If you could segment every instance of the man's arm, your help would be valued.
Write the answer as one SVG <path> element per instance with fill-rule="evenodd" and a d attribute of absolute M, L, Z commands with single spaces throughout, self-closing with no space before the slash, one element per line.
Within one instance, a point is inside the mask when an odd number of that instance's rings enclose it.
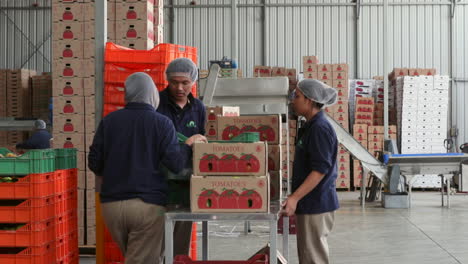
<path fill-rule="evenodd" d="M 88 157 L 88 168 L 96 174 L 96 176 L 102 176 L 103 171 L 104 167 L 104 140 L 103 121 L 101 121 L 94 137 L 92 145 L 90 147 L 90 151 Z"/>
<path fill-rule="evenodd" d="M 302 198 L 315 189 L 315 188 L 321 181 L 324 177 L 326 175 L 317 171 L 312 171 L 307 177 L 306 179 L 298 189 L 291 195 L 288 198 L 283 205 L 285 208 L 284 207 L 285 213 L 289 216 L 294 215 L 297 206 L 298 200 L 299 202 Z"/>

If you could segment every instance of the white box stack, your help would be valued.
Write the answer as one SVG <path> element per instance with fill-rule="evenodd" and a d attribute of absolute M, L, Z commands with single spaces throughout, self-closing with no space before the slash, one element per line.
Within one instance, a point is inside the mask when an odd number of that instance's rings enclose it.
<path fill-rule="evenodd" d="M 396 97 L 397 115 L 399 127 L 399 136 L 401 144 L 401 154 L 441 153 L 447 152 L 444 145 L 448 129 L 447 121 L 449 80 L 448 76 L 406 76 L 397 78 L 396 87 Z M 423 175 L 418 177 L 413 187 L 420 188 L 436 188 L 440 187 L 440 178 L 436 175 Z"/>

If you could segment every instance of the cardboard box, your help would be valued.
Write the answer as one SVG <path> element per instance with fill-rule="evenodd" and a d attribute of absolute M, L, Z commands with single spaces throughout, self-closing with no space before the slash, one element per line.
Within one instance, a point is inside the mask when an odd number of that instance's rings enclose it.
<path fill-rule="evenodd" d="M 282 67 L 272 67 L 272 76 L 287 76 L 287 73 L 286 68 Z"/>
<path fill-rule="evenodd" d="M 356 105 L 374 105 L 374 98 L 368 97 L 359 97 L 361 98 L 356 98 Z"/>
<path fill-rule="evenodd" d="M 119 22 L 119 25 L 116 29 L 116 39 L 123 39 L 130 40 L 140 39 L 144 39 L 155 40 L 154 26 L 152 22 L 147 20 L 135 20 L 133 21 L 123 21 Z"/>
<path fill-rule="evenodd" d="M 250 177 L 225 177 L 221 176 L 215 177 L 191 176 L 191 211 L 203 213 L 216 212 L 231 212 L 235 213 L 246 212 L 268 212 L 270 201 L 270 185 L 268 176 Z"/>
<path fill-rule="evenodd" d="M 89 40 L 95 38 L 94 22 L 54 22 L 52 26 L 53 28 L 53 41 L 64 40 Z"/>
<path fill-rule="evenodd" d="M 78 229 L 78 243 L 80 246 L 85 245 L 85 228 L 80 226 Z"/>
<path fill-rule="evenodd" d="M 368 126 L 365 124 L 355 124 L 353 127 L 353 133 L 363 134 L 367 134 L 368 132 Z"/>
<path fill-rule="evenodd" d="M 394 68 L 393 73 L 394 73 L 394 77 L 396 78 L 398 77 L 405 76 L 409 75 L 409 69 L 405 68 Z"/>
<path fill-rule="evenodd" d="M 332 78 L 333 80 L 337 80 L 348 81 L 348 73 L 346 72 L 333 72 L 332 74 Z"/>
<path fill-rule="evenodd" d="M 337 120 L 338 123 L 347 131 L 349 131 L 349 119 L 344 119 L 346 120 Z"/>
<path fill-rule="evenodd" d="M 59 40 L 61 41 L 56 41 L 52 44 L 53 46 L 52 52 L 53 54 L 53 59 L 55 60 L 66 59 L 83 59 L 84 57 L 84 42 L 81 40 Z"/>
<path fill-rule="evenodd" d="M 409 71 L 408 75 L 411 76 L 418 76 L 422 75 L 421 73 L 423 72 L 422 69 L 416 68 L 411 68 L 407 70 Z"/>
<path fill-rule="evenodd" d="M 78 134 L 74 133 L 76 134 L 54 134 L 53 137 L 53 147 L 56 148 L 75 148 L 79 151 L 85 151 L 85 138 L 84 134 Z"/>
<path fill-rule="evenodd" d="M 154 48 L 154 41 L 150 39 L 116 39 L 115 42 L 116 44 L 133 49 L 138 50 L 148 50 Z"/>
<path fill-rule="evenodd" d="M 297 128 L 297 120 L 289 120 L 289 128 L 295 128 L 293 129 Z"/>
<path fill-rule="evenodd" d="M 86 187 L 86 171 L 84 170 L 79 170 L 78 173 L 78 189 L 85 189 Z M 83 151 L 82 153 L 84 153 Z"/>
<path fill-rule="evenodd" d="M 96 132 L 96 118 L 94 114 L 87 114 L 84 116 L 85 120 L 85 130 L 86 134 L 90 134 Z"/>
<path fill-rule="evenodd" d="M 318 71 L 318 66 L 315 64 L 310 64 L 308 65 L 304 65 L 304 67 L 303 72 L 304 76 L 308 75 L 312 73 L 317 73 Z"/>
<path fill-rule="evenodd" d="M 350 187 L 350 180 L 349 178 L 347 179 L 337 179 L 336 188 L 343 189 L 349 189 Z"/>
<path fill-rule="evenodd" d="M 282 175 L 282 171 L 271 171 L 269 172 L 270 180 L 270 200 L 272 201 L 276 201 L 281 200 L 282 196 L 282 180 L 283 182 Z"/>
<path fill-rule="evenodd" d="M 94 138 L 95 134 L 93 133 L 87 133 L 89 134 L 85 134 L 85 145 L 86 151 L 89 151 L 91 145 L 92 145 Z"/>
<path fill-rule="evenodd" d="M 382 143 L 383 145 L 384 139 L 384 135 L 382 134 L 369 134 L 368 137 L 368 141 L 371 142 L 375 142 Z"/>
<path fill-rule="evenodd" d="M 206 124 L 206 137 L 211 140 L 215 140 L 218 138 L 217 121 L 208 121 Z"/>
<path fill-rule="evenodd" d="M 254 77 L 270 77 L 271 75 L 271 67 L 266 66 L 262 66 L 256 65 L 258 66 L 254 66 Z"/>
<path fill-rule="evenodd" d="M 349 163 L 350 161 L 350 155 L 348 153 L 344 153 L 344 154 L 339 153 L 337 159 L 339 163 Z"/>
<path fill-rule="evenodd" d="M 76 60 L 70 59 L 64 60 L 57 60 L 53 62 L 53 75 L 54 79 L 59 77 L 64 78 L 83 78 L 90 77 L 95 75 L 95 70 L 94 59 L 78 60 L 77 58 Z"/>
<path fill-rule="evenodd" d="M 323 73 L 325 72 L 330 73 L 331 76 L 332 68 L 333 70 L 332 64 L 319 64 L 318 67 L 318 71 L 319 73 Z"/>
<path fill-rule="evenodd" d="M 96 243 L 96 228 L 94 227 L 88 227 L 87 230 L 86 235 L 86 245 L 95 245 Z"/>
<path fill-rule="evenodd" d="M 91 227 L 92 228 L 96 226 L 96 213 L 94 208 L 92 209 L 87 209 L 86 212 L 86 223 L 87 227 Z"/>
<path fill-rule="evenodd" d="M 304 78 L 309 79 L 318 79 L 318 73 L 316 72 L 305 72 L 304 74 Z"/>
<path fill-rule="evenodd" d="M 268 145 L 268 171 L 277 171 L 281 170 L 281 164 L 283 160 L 285 157 L 282 150 L 281 145 Z"/>
<path fill-rule="evenodd" d="M 55 78 L 54 77 L 52 86 L 53 88 L 52 93 L 54 97 L 71 96 L 84 96 L 84 79 L 82 78 L 62 78 L 58 77 L 60 78 Z"/>
<path fill-rule="evenodd" d="M 333 78 L 332 77 L 332 72 L 319 72 L 318 77 L 319 80 L 324 81 L 329 81 L 331 82 Z M 330 85 L 333 83 L 328 84 Z"/>
<path fill-rule="evenodd" d="M 267 164 L 268 151 L 267 144 L 263 142 L 261 143 L 195 143 L 193 146 L 193 173 L 197 176 L 221 176 L 225 175 L 238 176 L 265 176 L 267 173 Z"/>
<path fill-rule="evenodd" d="M 382 151 L 383 149 L 383 142 L 368 142 L 368 149 L 371 154 L 375 154 L 373 153 L 377 151 Z"/>
<path fill-rule="evenodd" d="M 319 62 L 318 57 L 316 56 L 303 56 L 303 65 L 316 64 L 320 63 Z"/>
<path fill-rule="evenodd" d="M 288 68 L 287 70 L 286 68 L 286 73 L 289 80 L 294 82 L 297 81 L 297 73 L 296 69 L 292 68 Z"/>
<path fill-rule="evenodd" d="M 332 72 L 348 72 L 349 70 L 348 64 L 332 64 Z"/>
<path fill-rule="evenodd" d="M 360 104 L 356 105 L 355 110 L 357 112 L 372 113 L 374 112 L 374 108 L 373 105 L 358 105 Z"/>
<path fill-rule="evenodd" d="M 262 116 L 251 116 L 229 117 L 218 117 L 218 139 L 223 140 L 229 140 L 233 137 L 239 135 L 243 131 L 247 131 L 254 128 L 260 133 L 260 140 L 267 141 L 271 144 L 281 144 L 281 138 L 282 140 L 281 131 L 281 115 L 264 115 Z"/>
<path fill-rule="evenodd" d="M 93 209 L 95 208 L 96 198 L 95 200 L 96 194 L 96 190 L 94 189 L 86 189 L 86 209 Z"/>
<path fill-rule="evenodd" d="M 69 97 L 53 97 L 53 101 L 54 113 L 56 115 L 58 114 L 63 115 L 84 115 L 85 113 L 85 106 L 84 108 L 85 101 L 85 97 L 77 96 L 73 96 Z"/>
<path fill-rule="evenodd" d="M 144 20 L 148 20 L 154 23 L 154 7 L 152 2 L 148 1 L 143 1 L 139 2 L 116 2 L 116 21 L 125 21 Z"/>
<path fill-rule="evenodd" d="M 96 185 L 96 177 L 94 173 L 90 170 L 86 170 L 86 188 L 89 189 L 95 189 Z"/>
<path fill-rule="evenodd" d="M 61 4 L 56 4 L 52 5 L 52 18 L 53 22 L 59 22 L 63 21 L 72 22 L 74 21 L 83 22 L 85 17 L 84 14 L 87 5 L 91 5 L 91 3 L 68 4 L 60 3 Z"/>
<path fill-rule="evenodd" d="M 53 133 L 85 133 L 85 120 L 84 115 L 77 115 L 79 114 L 71 115 L 61 115 L 57 114 L 53 116 Z"/>
<path fill-rule="evenodd" d="M 349 80 L 347 79 L 333 79 L 332 82 L 332 87 L 338 89 L 344 89 L 349 90 Z"/>

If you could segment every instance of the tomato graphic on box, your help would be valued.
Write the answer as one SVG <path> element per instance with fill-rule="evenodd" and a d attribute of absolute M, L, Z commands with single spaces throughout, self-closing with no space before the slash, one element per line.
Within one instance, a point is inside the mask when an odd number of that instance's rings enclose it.
<path fill-rule="evenodd" d="M 222 192 L 219 198 L 219 208 L 224 209 L 238 209 L 239 207 L 239 194 L 237 191 L 230 189 L 224 189 L 223 194 Z"/>
<path fill-rule="evenodd" d="M 208 120 L 211 121 L 215 121 L 216 119 L 216 114 L 214 113 L 210 113 L 208 116 Z"/>
<path fill-rule="evenodd" d="M 216 129 L 212 128 L 210 128 L 208 132 L 208 135 L 211 136 L 216 136 Z"/>
<path fill-rule="evenodd" d="M 63 131 L 66 132 L 72 132 L 74 131 L 74 127 L 72 123 L 68 122 L 65 125 L 64 123 Z"/>
<path fill-rule="evenodd" d="M 199 195 L 198 200 L 198 207 L 202 209 L 208 209 L 210 208 L 215 209 L 219 208 L 219 194 L 214 190 L 203 189 L 203 192 Z"/>
<path fill-rule="evenodd" d="M 240 134 L 247 132 L 257 132 L 257 130 L 254 126 L 248 125 L 246 126 L 245 126 L 240 130 Z"/>
<path fill-rule="evenodd" d="M 223 156 L 219 162 L 219 171 L 222 172 L 238 172 L 238 164 L 239 160 L 238 157 L 232 154 L 227 154 Z"/>
<path fill-rule="evenodd" d="M 65 113 L 74 113 L 74 108 L 72 104 L 70 103 L 68 103 L 64 106 L 63 111 Z"/>
<path fill-rule="evenodd" d="M 254 190 L 244 190 L 240 196 L 239 199 L 239 208 L 242 209 L 258 209 L 262 207 L 262 199 L 260 195 Z"/>
<path fill-rule="evenodd" d="M 261 126 L 258 130 L 259 133 L 260 131 L 260 140 L 267 141 L 274 141 L 275 139 L 275 133 L 273 129 L 271 127 L 267 126 L 263 125 L 265 126 Z"/>
<path fill-rule="evenodd" d="M 206 154 L 200 159 L 199 166 L 200 172 L 218 172 L 219 170 L 219 159 L 216 155 L 212 154 Z"/>
<path fill-rule="evenodd" d="M 248 154 L 241 156 L 239 163 L 238 161 L 238 171 L 241 172 L 259 172 L 260 168 L 260 162 L 254 155 Z"/>
<path fill-rule="evenodd" d="M 240 133 L 240 129 L 236 126 L 228 126 L 228 127 L 224 129 L 222 136 L 222 140 L 229 140 L 236 136 L 238 136 Z"/>

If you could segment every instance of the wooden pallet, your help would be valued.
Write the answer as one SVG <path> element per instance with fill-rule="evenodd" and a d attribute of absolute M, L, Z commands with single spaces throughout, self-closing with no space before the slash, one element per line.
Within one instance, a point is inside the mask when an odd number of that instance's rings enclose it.
<path fill-rule="evenodd" d="M 94 245 L 79 245 L 79 254 L 82 255 L 96 255 L 96 246 Z"/>

